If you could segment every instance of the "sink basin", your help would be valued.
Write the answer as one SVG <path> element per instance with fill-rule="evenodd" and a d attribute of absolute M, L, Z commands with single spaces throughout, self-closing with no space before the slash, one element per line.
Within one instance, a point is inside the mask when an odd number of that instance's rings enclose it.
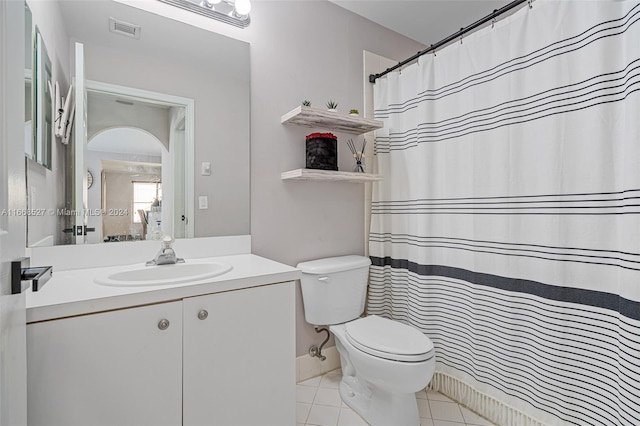
<path fill-rule="evenodd" d="M 153 266 L 141 266 L 137 268 L 113 273 L 95 278 L 94 281 L 100 285 L 121 287 L 124 286 L 146 286 L 169 285 L 202 280 L 223 274 L 231 270 L 233 266 L 223 263 L 215 262 L 187 263 Z"/>

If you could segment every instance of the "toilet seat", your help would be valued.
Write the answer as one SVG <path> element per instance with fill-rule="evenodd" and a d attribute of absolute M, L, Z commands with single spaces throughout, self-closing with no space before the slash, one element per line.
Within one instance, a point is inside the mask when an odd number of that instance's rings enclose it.
<path fill-rule="evenodd" d="M 370 355 L 390 360 L 406 362 L 420 362 L 428 360 L 434 356 L 434 346 L 430 339 L 414 327 L 374 315 L 345 323 L 345 334 L 348 341 L 356 348 Z"/>

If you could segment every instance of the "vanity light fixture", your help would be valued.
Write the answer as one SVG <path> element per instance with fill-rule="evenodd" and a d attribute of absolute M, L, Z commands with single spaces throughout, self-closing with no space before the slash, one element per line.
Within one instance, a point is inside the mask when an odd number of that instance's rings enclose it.
<path fill-rule="evenodd" d="M 241 28 L 246 28 L 250 23 L 251 0 L 157 0 L 216 20 Z"/>

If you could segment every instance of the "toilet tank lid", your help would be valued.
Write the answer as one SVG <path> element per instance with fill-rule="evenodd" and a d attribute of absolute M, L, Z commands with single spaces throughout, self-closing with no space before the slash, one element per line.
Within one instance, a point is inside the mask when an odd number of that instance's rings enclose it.
<path fill-rule="evenodd" d="M 350 255 L 346 256 L 343 256 L 327 258 L 304 262 L 299 263 L 296 267 L 304 273 L 311 274 L 326 274 L 362 268 L 371 265 L 371 260 L 367 257 L 355 255 Z"/>

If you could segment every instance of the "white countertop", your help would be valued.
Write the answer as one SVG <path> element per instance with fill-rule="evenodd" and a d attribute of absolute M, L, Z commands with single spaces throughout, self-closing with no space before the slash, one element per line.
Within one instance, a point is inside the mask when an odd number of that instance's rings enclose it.
<path fill-rule="evenodd" d="M 168 285 L 120 287 L 113 287 L 96 284 L 93 278 L 116 272 L 138 268 L 145 265 L 140 263 L 131 265 L 67 270 L 58 272 L 54 269 L 52 277 L 39 292 L 27 291 L 27 323 L 125 308 L 182 299 L 183 298 L 295 280 L 301 278 L 301 272 L 293 267 L 251 254 L 236 255 L 186 260 L 200 263 L 207 260 L 232 264 L 232 269 L 224 274 L 199 281 Z"/>

